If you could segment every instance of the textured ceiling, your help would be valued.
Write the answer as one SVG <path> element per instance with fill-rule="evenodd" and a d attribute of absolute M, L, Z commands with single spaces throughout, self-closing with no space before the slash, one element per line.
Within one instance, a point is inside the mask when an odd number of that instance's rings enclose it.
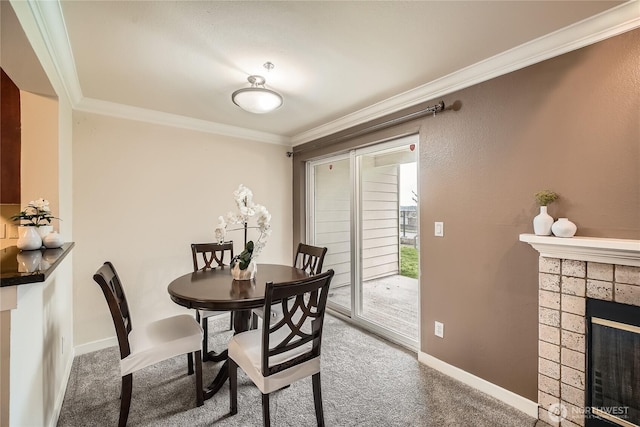
<path fill-rule="evenodd" d="M 332 1 L 60 1 L 62 19 L 82 99 L 106 101 L 294 139 L 299 135 L 433 82 L 444 77 L 621 4 L 616 1 Z M 283 94 L 285 105 L 271 114 L 254 115 L 241 110 L 230 101 L 233 90 L 248 86 L 246 79 L 251 73 L 266 76 L 268 87 Z M 268 60 L 276 67 L 268 73 L 262 66 Z"/>

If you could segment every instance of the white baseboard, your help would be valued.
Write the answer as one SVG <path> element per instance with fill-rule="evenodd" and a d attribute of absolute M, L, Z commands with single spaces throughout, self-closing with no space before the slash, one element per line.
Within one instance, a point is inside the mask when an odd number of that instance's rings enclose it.
<path fill-rule="evenodd" d="M 118 345 L 117 337 L 108 338 L 91 342 L 74 347 L 74 351 L 77 356 L 89 353 L 91 352 Z"/>
<path fill-rule="evenodd" d="M 424 352 L 418 352 L 418 361 L 472 387 L 493 397 L 521 411 L 534 418 L 538 419 L 538 404 L 517 394 L 467 372 L 461 369 L 440 360 Z"/>

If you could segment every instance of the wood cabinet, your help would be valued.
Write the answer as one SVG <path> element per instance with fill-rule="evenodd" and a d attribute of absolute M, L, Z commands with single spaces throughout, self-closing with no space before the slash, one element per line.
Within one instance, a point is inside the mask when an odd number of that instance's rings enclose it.
<path fill-rule="evenodd" d="M 20 204 L 20 190 L 21 186 L 20 175 L 21 137 L 20 102 L 20 92 L 18 88 L 4 71 L 0 68 L 1 75 L 0 100 L 1 98 L 0 113 L 1 121 L 0 130 L 0 203 L 7 204 Z"/>

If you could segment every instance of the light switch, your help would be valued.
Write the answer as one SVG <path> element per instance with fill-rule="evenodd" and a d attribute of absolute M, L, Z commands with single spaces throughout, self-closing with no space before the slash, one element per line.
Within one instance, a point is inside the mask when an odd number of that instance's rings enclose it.
<path fill-rule="evenodd" d="M 444 237 L 444 223 L 442 222 L 435 222 L 434 225 L 434 236 L 439 237 Z"/>

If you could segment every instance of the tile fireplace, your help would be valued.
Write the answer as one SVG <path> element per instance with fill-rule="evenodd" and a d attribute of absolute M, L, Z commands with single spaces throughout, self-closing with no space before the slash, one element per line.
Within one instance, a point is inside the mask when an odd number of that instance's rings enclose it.
<path fill-rule="evenodd" d="M 634 322 L 640 319 L 640 240 L 630 240 L 577 237 L 565 239 L 555 237 L 524 234 L 519 238 L 540 252 L 539 267 L 538 418 L 553 426 L 571 427 L 636 426 L 640 424 L 636 416 L 640 410 L 640 400 L 634 400 L 640 388 L 640 370 L 629 364 L 640 363 L 640 334 L 636 333 Z M 594 316 L 594 306 L 614 315 L 604 315 L 598 310 Z M 615 382 L 622 390 L 612 392 Z M 596 344 L 595 352 L 589 350 L 589 344 Z M 611 332 L 612 326 L 620 326 L 619 330 Z"/>

